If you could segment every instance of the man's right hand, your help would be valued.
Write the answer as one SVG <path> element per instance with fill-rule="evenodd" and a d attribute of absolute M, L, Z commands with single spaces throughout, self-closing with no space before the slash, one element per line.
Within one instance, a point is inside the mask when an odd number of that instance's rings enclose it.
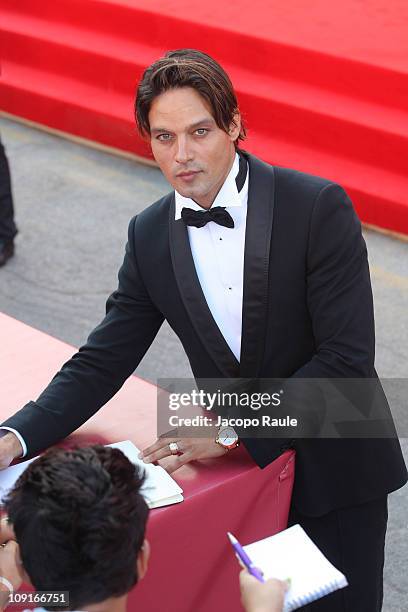
<path fill-rule="evenodd" d="M 259 582 L 256 578 L 249 574 L 247 570 L 243 569 L 240 574 L 241 601 L 246 612 L 283 612 L 284 597 L 288 587 L 287 582 L 274 579 L 270 579 L 263 583 Z"/>
<path fill-rule="evenodd" d="M 0 438 L 0 470 L 8 467 L 15 458 L 19 457 L 23 454 L 23 450 L 21 445 L 17 437 L 12 432 L 8 432 L 7 434 Z"/>

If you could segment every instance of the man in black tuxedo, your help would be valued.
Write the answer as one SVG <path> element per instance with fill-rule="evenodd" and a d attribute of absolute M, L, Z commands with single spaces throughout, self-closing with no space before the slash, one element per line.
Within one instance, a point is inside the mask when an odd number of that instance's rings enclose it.
<path fill-rule="evenodd" d="M 375 378 L 373 306 L 365 243 L 350 200 L 340 186 L 322 178 L 266 164 L 237 148 L 245 133 L 232 84 L 223 69 L 207 55 L 193 50 L 181 50 L 168 53 L 146 70 L 137 91 L 136 112 L 139 130 L 150 138 L 153 155 L 174 190 L 131 220 L 124 261 L 119 273 L 119 287 L 108 299 L 106 317 L 89 337 L 87 343 L 62 368 L 36 402 L 31 402 L 3 424 L 9 431 L 0 442 L 0 457 L 5 465 L 23 450 L 34 454 L 74 431 L 114 395 L 139 364 L 165 318 L 182 342 L 196 378 L 362 378 Z M 407 475 L 398 440 L 390 439 L 296 439 L 297 465 L 290 521 L 301 523 L 325 553 L 347 576 L 351 586 L 314 604 L 311 611 L 374 612 L 381 609 L 384 542 L 387 519 L 387 494 L 405 484 Z M 142 453 L 146 462 L 171 457 L 170 471 L 192 460 L 221 456 L 237 446 L 237 439 L 227 441 L 220 431 L 216 440 L 207 438 L 160 439 Z M 283 446 L 276 440 L 251 438 L 242 442 L 261 468 L 276 458 Z"/>

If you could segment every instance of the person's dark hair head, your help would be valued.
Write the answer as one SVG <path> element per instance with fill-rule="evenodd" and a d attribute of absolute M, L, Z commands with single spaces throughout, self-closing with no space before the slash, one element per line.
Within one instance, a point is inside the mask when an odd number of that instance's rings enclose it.
<path fill-rule="evenodd" d="M 149 114 L 153 100 L 162 93 L 175 88 L 190 87 L 196 90 L 207 102 L 211 109 L 213 117 L 218 127 L 227 133 L 234 122 L 234 116 L 239 110 L 236 95 L 229 77 L 222 67 L 210 56 L 200 51 L 193 49 L 180 49 L 167 52 L 164 57 L 157 60 L 146 69 L 138 86 L 135 105 L 135 115 L 138 128 L 141 136 L 146 138 L 150 135 Z M 246 137 L 246 131 L 241 117 L 241 130 L 235 145 Z"/>
<path fill-rule="evenodd" d="M 5 500 L 5 508 L 19 544 L 23 566 L 36 590 L 53 591 L 59 590 L 70 591 L 70 609 L 82 609 L 83 605 L 101 602 L 111 597 L 119 597 L 127 593 L 137 581 L 137 557 L 143 543 L 148 512 L 148 508 L 140 490 L 144 477 L 119 449 L 97 445 L 72 450 L 52 449 L 29 465 Z"/>

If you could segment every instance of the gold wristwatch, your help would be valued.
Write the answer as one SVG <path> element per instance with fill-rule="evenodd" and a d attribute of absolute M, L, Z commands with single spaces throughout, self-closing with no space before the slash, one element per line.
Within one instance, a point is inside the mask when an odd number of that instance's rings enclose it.
<path fill-rule="evenodd" d="M 218 431 L 217 438 L 216 436 L 215 442 L 227 450 L 233 449 L 239 446 L 240 442 L 238 436 L 233 427 L 229 426 L 221 426 Z"/>

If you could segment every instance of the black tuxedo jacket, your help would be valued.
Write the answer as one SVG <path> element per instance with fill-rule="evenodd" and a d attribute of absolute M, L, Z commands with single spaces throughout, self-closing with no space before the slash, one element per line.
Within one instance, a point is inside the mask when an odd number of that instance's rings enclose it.
<path fill-rule="evenodd" d="M 376 376 L 374 368 L 374 325 L 372 297 L 366 250 L 359 221 L 347 196 L 341 187 L 324 179 L 287 169 L 270 166 L 246 153 L 249 165 L 249 187 L 245 250 L 241 363 L 236 360 L 210 313 L 197 277 L 184 221 L 174 219 L 174 192 L 165 196 L 131 220 L 124 261 L 119 273 L 118 289 L 108 298 L 105 318 L 89 337 L 86 344 L 62 368 L 36 402 L 31 402 L 4 423 L 18 430 L 26 441 L 31 455 L 73 432 L 114 395 L 139 364 L 165 318 L 180 338 L 196 378 L 248 377 L 283 378 L 295 376 L 308 378 Z M 355 440 L 299 440 L 293 444 L 298 454 L 293 501 L 300 512 L 310 515 L 321 515 L 333 509 L 374 499 L 403 485 L 407 476 L 398 439 Z M 250 439 L 244 442 L 255 461 L 263 468 L 277 456 L 276 440 Z"/>

